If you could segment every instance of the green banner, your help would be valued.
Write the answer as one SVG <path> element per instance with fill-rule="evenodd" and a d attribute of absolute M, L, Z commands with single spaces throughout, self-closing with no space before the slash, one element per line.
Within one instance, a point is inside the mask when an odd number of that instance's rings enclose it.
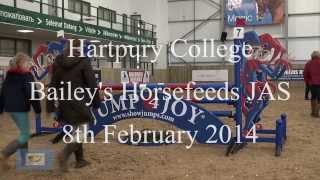
<path fill-rule="evenodd" d="M 46 30 L 55 31 L 63 30 L 67 33 L 71 33 L 71 34 L 87 36 L 91 37 L 118 41 L 133 44 L 155 44 L 155 39 L 143 37 L 141 36 L 137 36 L 103 27 L 88 24 L 70 20 L 64 19 L 57 17 L 26 10 L 21 9 L 8 6 L 0 4 L 0 23 L 2 22 L 9 23 L 15 25 L 19 25 L 26 26 L 32 28 L 42 29 Z"/>

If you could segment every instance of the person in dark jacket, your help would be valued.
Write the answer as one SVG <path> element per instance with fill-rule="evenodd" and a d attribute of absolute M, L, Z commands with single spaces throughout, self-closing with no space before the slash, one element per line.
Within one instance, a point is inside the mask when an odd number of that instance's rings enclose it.
<path fill-rule="evenodd" d="M 95 81 L 94 73 L 89 60 L 85 58 L 80 58 L 78 52 L 74 52 L 75 57 L 69 57 L 69 48 L 66 48 L 64 54 L 57 56 L 53 65 L 53 69 L 51 81 L 48 88 L 54 88 L 58 89 L 63 88 L 64 94 L 68 93 L 67 83 L 70 82 L 71 84 L 71 92 L 74 92 L 76 88 L 89 88 L 93 93 L 97 87 L 96 79 Z M 94 119 L 90 111 L 90 107 L 99 108 L 100 103 L 99 94 L 100 93 L 96 93 L 93 100 L 91 105 L 86 104 L 91 101 L 87 93 L 84 95 L 84 99 L 79 101 L 75 99 L 69 100 L 65 100 L 59 99 L 57 107 L 54 106 L 55 103 L 52 101 L 48 101 L 47 106 L 47 110 L 49 113 L 56 112 L 59 114 L 57 118 L 62 124 L 66 124 L 70 125 L 75 129 L 83 125 L 87 124 L 92 123 Z M 59 153 L 58 157 L 59 165 L 59 170 L 61 174 L 67 171 L 67 161 L 70 155 L 74 153 L 76 157 L 76 168 L 82 168 L 90 163 L 84 159 L 83 148 L 82 143 L 73 142 L 66 145 L 63 150 Z M 76 39 L 73 44 L 76 48 L 80 46 L 80 41 Z"/>
<path fill-rule="evenodd" d="M 314 51 L 311 56 L 312 59 L 308 63 L 305 67 L 304 72 L 304 79 L 307 84 L 308 82 L 311 87 L 311 96 L 312 94 L 311 103 L 311 116 L 314 117 L 320 117 L 319 115 L 320 105 L 319 106 L 320 98 L 320 70 L 319 72 L 320 66 L 320 52 L 318 51 Z"/>
<path fill-rule="evenodd" d="M 30 110 L 30 106 L 32 106 L 36 114 L 36 116 L 40 116 L 41 110 L 40 101 L 31 100 L 31 84 L 29 84 L 35 80 L 29 70 L 28 64 L 30 59 L 27 55 L 22 53 L 18 53 L 14 59 L 10 61 L 10 68 L 7 73 L 5 80 L 2 85 L 1 93 L 0 98 L 0 112 L 8 112 L 14 121 L 20 132 L 18 139 L 13 141 L 6 146 L 2 151 L 0 155 L 0 162 L 2 170 L 9 168 L 7 161 L 9 157 L 13 154 L 19 149 L 28 149 L 28 141 L 30 137 L 30 130 L 28 114 Z"/>

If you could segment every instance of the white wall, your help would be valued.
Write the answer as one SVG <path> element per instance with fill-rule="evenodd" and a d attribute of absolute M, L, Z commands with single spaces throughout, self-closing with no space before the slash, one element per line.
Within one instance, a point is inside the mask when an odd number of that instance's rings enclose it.
<path fill-rule="evenodd" d="M 168 4 L 169 10 L 169 28 L 170 42 L 180 38 L 190 31 L 194 28 L 194 24 L 193 20 L 194 16 L 194 1 L 184 1 L 180 2 L 178 1 L 176 2 L 171 2 Z M 213 39 L 217 40 L 220 39 L 221 30 L 220 21 L 221 16 L 220 11 L 218 6 L 208 0 L 195 0 L 195 19 L 200 20 L 206 19 L 218 11 L 217 15 L 211 19 L 218 19 L 216 20 L 209 20 L 203 25 L 195 31 L 195 36 L 197 40 L 208 39 Z M 207 58 L 203 57 L 194 59 L 197 62 L 213 62 L 222 61 L 222 59 L 216 56 Z M 183 53 L 187 51 L 192 44 L 184 45 L 186 44 L 177 44 L 175 47 L 177 53 Z M 209 50 L 213 49 L 208 45 L 206 47 L 201 43 L 196 43 L 201 49 L 202 51 L 206 48 Z M 187 62 L 193 62 L 194 58 L 187 55 L 183 59 Z M 193 40 L 194 36 L 194 32 L 193 32 L 183 39 Z M 177 60 L 174 58 L 170 58 L 171 62 L 181 62 L 181 60 Z M 196 21 L 195 26 L 198 26 L 202 21 Z M 216 40 L 215 44 L 216 46 L 220 44 L 220 42 Z M 213 0 L 217 3 L 220 3 L 220 0 Z M 214 48 L 213 52 L 216 52 L 216 48 Z M 186 21 L 184 22 L 176 22 L 178 21 Z"/>
<path fill-rule="evenodd" d="M 133 0 L 135 1 L 131 1 L 131 9 L 132 13 L 137 12 L 141 14 L 143 19 L 156 25 L 157 40 L 157 44 L 161 46 L 162 46 L 162 50 L 155 67 L 157 69 L 165 69 L 167 66 L 167 56 L 166 45 L 168 44 L 169 40 L 168 18 L 168 4 L 167 0 Z M 154 58 L 151 54 L 148 59 Z"/>
<path fill-rule="evenodd" d="M 0 66 L 9 66 L 9 63 L 12 58 L 13 57 L 0 57 Z"/>
<path fill-rule="evenodd" d="M 292 13 L 300 13 L 315 12 L 319 12 L 320 8 L 320 1 L 318 0 L 309 0 L 305 1 L 301 0 L 287 0 L 289 1 L 288 6 L 290 15 Z"/>
<path fill-rule="evenodd" d="M 288 25 L 289 27 L 289 37 L 293 37 L 316 36 L 320 36 L 320 14 L 316 15 L 294 16 L 290 16 Z M 316 38 L 306 38 L 290 39 L 288 43 L 289 47 L 288 50 L 290 54 L 298 60 L 305 60 L 310 59 L 310 55 L 313 50 L 320 50 L 320 37 Z M 304 13 L 320 13 L 320 0 L 310 0 L 306 1 L 296 0 L 289 0 L 288 7 L 289 14 Z"/>

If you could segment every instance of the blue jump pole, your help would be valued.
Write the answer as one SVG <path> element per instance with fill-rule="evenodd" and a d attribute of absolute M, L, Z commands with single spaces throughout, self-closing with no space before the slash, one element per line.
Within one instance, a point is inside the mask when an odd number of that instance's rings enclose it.
<path fill-rule="evenodd" d="M 281 119 L 276 121 L 276 128 L 275 143 L 276 144 L 275 149 L 276 152 L 275 153 L 276 156 L 280 156 L 282 151 L 284 139 L 283 136 L 284 136 L 283 131 L 283 123 Z"/>
<path fill-rule="evenodd" d="M 241 132 L 237 132 L 237 135 L 240 135 L 241 142 L 245 141 L 244 140 L 243 134 L 242 131 L 242 103 L 243 89 L 241 82 L 241 69 L 243 65 L 244 57 L 242 53 L 243 45 L 243 39 L 235 39 L 234 41 L 234 45 L 240 47 L 238 52 L 234 52 L 236 56 L 240 57 L 240 59 L 239 61 L 235 63 L 234 70 L 234 85 L 237 89 L 238 88 L 239 99 L 235 102 L 235 116 L 234 116 L 236 124 L 239 128 L 236 130 Z"/>
<path fill-rule="evenodd" d="M 36 130 L 36 134 L 41 134 L 42 132 L 42 127 L 41 118 L 40 117 L 36 117 L 36 118 L 35 122 L 36 120 L 35 124 L 36 128 L 35 126 Z"/>
<path fill-rule="evenodd" d="M 287 138 L 287 115 L 285 114 L 283 114 L 282 113 L 281 118 L 283 125 L 283 133 L 284 139 L 286 142 Z"/>

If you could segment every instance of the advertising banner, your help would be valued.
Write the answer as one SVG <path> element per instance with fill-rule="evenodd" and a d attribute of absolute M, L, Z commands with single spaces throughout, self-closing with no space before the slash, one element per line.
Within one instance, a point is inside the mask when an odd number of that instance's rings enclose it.
<path fill-rule="evenodd" d="M 107 39 L 130 43 L 133 44 L 152 44 L 155 42 L 151 39 L 133 35 L 119 31 L 99 26 L 83 23 L 66 19 L 61 19 L 61 18 L 26 10 L 16 8 L 0 4 L 0 22 L 9 23 L 9 24 L 25 26 L 27 27 L 52 31 L 59 31 L 63 30 L 64 32 L 79 35 L 97 38 Z"/>
<path fill-rule="evenodd" d="M 282 77 L 278 80 L 285 81 L 303 81 L 304 79 L 304 75 L 303 77 L 304 71 L 303 69 L 294 69 L 290 71 L 286 71 L 283 76 L 284 77 Z"/>

